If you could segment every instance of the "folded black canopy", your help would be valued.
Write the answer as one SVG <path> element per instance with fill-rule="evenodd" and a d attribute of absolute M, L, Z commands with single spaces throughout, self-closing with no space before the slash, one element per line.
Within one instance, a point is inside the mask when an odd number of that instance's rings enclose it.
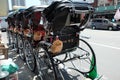
<path fill-rule="evenodd" d="M 60 1 L 56 1 L 54 2 L 46 8 L 43 10 L 43 14 L 46 18 L 49 23 L 51 23 L 52 28 L 53 32 L 61 31 L 62 28 L 66 26 L 68 26 L 72 23 L 83 23 L 85 24 L 87 22 L 89 15 L 89 11 L 93 9 L 89 4 L 82 3 L 78 2 L 72 2 L 68 1 L 66 2 Z M 81 19 L 79 18 L 83 16 L 80 14 L 84 14 L 85 12 L 85 18 L 84 22 L 81 21 L 83 20 L 79 20 Z"/>

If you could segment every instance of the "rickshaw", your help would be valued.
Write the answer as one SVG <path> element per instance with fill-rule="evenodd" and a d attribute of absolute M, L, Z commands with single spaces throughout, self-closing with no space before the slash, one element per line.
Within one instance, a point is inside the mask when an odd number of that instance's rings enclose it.
<path fill-rule="evenodd" d="M 16 48 L 16 41 L 15 34 L 15 30 L 14 30 L 16 25 L 15 24 L 15 18 L 16 12 L 12 12 L 8 15 L 7 19 L 8 25 L 7 31 L 8 35 L 9 47 L 10 45 L 12 49 Z"/>
<path fill-rule="evenodd" d="M 32 6 L 26 9 L 21 13 L 22 17 L 22 28 L 23 34 L 21 35 L 23 35 L 21 39 L 21 44 L 19 40 L 18 44 L 19 42 L 22 46 L 23 44 L 23 49 L 24 49 L 22 53 L 21 52 L 21 57 L 24 58 L 22 59 L 26 61 L 28 67 L 31 71 L 35 71 L 36 65 L 36 63 L 34 55 L 33 48 L 35 48 L 39 41 L 40 41 L 43 39 L 39 36 L 41 36 L 40 33 L 44 31 L 43 25 L 39 25 L 39 24 L 41 17 L 41 11 L 45 8 L 41 6 Z"/>
<path fill-rule="evenodd" d="M 45 34 L 42 39 L 34 50 L 34 53 L 36 61 L 38 72 L 38 76 L 40 80 L 81 80 L 79 79 L 77 79 L 77 74 L 76 77 L 74 75 L 70 75 L 75 73 L 75 72 L 81 74 L 80 77 L 82 77 L 81 79 L 84 80 L 84 77 L 88 77 L 87 76 L 94 68 L 96 64 L 96 59 L 95 54 L 93 50 L 89 44 L 84 40 L 80 38 L 80 32 L 84 30 L 92 15 L 94 11 L 94 9 L 89 3 L 77 2 L 75 2 L 70 0 L 68 1 L 54 1 L 53 3 L 43 10 L 42 15 L 43 22 L 44 26 L 43 26 L 45 30 Z M 70 71 L 72 70 L 73 72 L 69 72 L 70 69 Z"/>
<path fill-rule="evenodd" d="M 11 38 L 12 30 L 14 29 L 12 29 L 14 25 L 12 21 L 13 17 L 13 13 L 9 14 L 7 18 L 8 26 L 7 30 L 8 36 L 9 45 L 13 44 L 12 43 L 12 36 Z"/>
<path fill-rule="evenodd" d="M 18 14 L 25 9 L 20 9 L 15 11 L 14 11 L 9 14 L 7 18 L 8 26 L 7 33 L 8 31 L 8 37 L 9 45 L 13 46 L 11 47 L 14 48 L 18 48 L 17 35 L 19 31 L 20 25 L 21 25 L 20 22 L 20 17 L 18 17 Z M 16 49 L 16 51 L 17 51 L 17 50 Z"/>
<path fill-rule="evenodd" d="M 16 51 L 19 55 L 21 59 L 27 63 L 28 68 L 32 71 L 34 71 L 36 66 L 36 65 L 33 53 L 33 48 L 35 48 L 38 43 L 38 42 L 42 40 L 40 33 L 42 32 L 43 36 L 45 34 L 43 33 L 44 31 L 43 25 L 39 25 L 39 24 L 41 17 L 41 11 L 43 11 L 44 7 L 42 6 L 32 6 L 26 9 L 20 9 L 16 11 L 15 11 L 10 15 L 9 15 L 7 19 L 9 25 L 8 32 L 9 42 L 10 44 L 12 40 L 12 44 L 13 42 L 15 46 L 13 47 L 17 49 L 17 51 Z"/>

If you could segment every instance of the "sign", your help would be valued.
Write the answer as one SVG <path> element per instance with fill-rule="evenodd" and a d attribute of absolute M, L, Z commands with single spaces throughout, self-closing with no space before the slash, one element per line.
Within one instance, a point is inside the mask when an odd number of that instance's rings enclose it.
<path fill-rule="evenodd" d="M 8 0 L 0 0 L 0 16 L 7 16 L 8 14 L 8 8 L 9 10 L 8 5 Z"/>
<path fill-rule="evenodd" d="M 120 18 L 120 8 L 118 8 L 114 16 L 115 21 L 116 20 L 119 20 Z"/>
<path fill-rule="evenodd" d="M 108 2 L 112 2 L 112 0 L 108 0 Z"/>

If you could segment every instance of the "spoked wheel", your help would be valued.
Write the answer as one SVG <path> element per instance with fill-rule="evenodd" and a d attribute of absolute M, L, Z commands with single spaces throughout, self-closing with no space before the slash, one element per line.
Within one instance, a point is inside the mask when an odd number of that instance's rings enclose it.
<path fill-rule="evenodd" d="M 17 40 L 17 34 L 16 33 L 12 33 L 12 38 L 13 42 L 12 40 L 13 47 L 17 52 L 18 47 L 17 43 L 18 45 Z"/>
<path fill-rule="evenodd" d="M 24 44 L 23 39 L 21 35 L 18 35 L 18 52 L 21 59 L 25 61 L 25 57 L 24 48 Z"/>
<path fill-rule="evenodd" d="M 64 80 L 62 76 L 62 75 L 58 69 L 57 65 L 55 64 L 53 59 L 54 58 L 50 57 L 49 53 L 47 53 L 47 51 L 43 48 L 42 47 L 37 49 L 37 53 L 35 54 L 36 58 L 37 65 L 38 71 L 38 76 L 40 79 L 41 80 Z"/>
<path fill-rule="evenodd" d="M 16 40 L 15 39 L 15 35 L 12 31 L 8 31 L 8 35 L 9 45 L 9 49 L 14 49 L 15 47 L 14 43 Z"/>
<path fill-rule="evenodd" d="M 89 72 L 93 71 L 94 68 L 96 64 L 96 58 L 93 50 L 89 44 L 85 41 L 83 39 L 79 39 L 79 44 L 80 44 L 76 51 L 72 52 L 72 55 L 70 52 L 69 57 L 72 58 L 73 58 L 74 56 L 75 60 L 71 60 L 71 65 L 73 66 L 72 69 L 74 69 L 84 74 L 87 73 L 91 73 Z"/>
<path fill-rule="evenodd" d="M 12 32 L 9 30 L 7 30 L 7 33 L 8 43 L 9 41 L 8 45 L 11 45 L 12 41 Z"/>
<path fill-rule="evenodd" d="M 27 40 L 25 40 L 24 43 L 24 47 L 25 51 L 24 49 L 25 53 L 25 59 L 28 67 L 31 71 L 35 71 L 36 66 L 36 62 L 35 57 L 33 51 L 33 49 L 29 41 Z"/>

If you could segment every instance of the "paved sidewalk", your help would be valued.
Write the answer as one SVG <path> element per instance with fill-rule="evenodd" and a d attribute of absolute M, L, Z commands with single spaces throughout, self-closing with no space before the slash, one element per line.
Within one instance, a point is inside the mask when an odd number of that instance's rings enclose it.
<path fill-rule="evenodd" d="M 20 59 L 19 54 L 15 53 L 15 51 L 9 51 L 9 55 L 8 53 L 9 58 L 13 58 L 11 59 L 19 66 L 18 75 L 18 80 L 37 80 L 36 77 L 35 73 L 31 72 L 27 67 L 26 63 Z"/>
<path fill-rule="evenodd" d="M 26 63 L 20 59 L 19 54 L 18 54 L 13 50 L 9 50 L 8 53 L 8 57 L 12 59 L 19 67 L 18 74 L 18 80 L 38 80 L 34 77 L 36 77 L 35 73 L 31 72 L 27 67 Z M 0 30 L 1 40 L 2 38 L 2 44 L 3 42 L 6 46 L 8 44 L 7 33 L 5 32 L 2 33 Z"/>

